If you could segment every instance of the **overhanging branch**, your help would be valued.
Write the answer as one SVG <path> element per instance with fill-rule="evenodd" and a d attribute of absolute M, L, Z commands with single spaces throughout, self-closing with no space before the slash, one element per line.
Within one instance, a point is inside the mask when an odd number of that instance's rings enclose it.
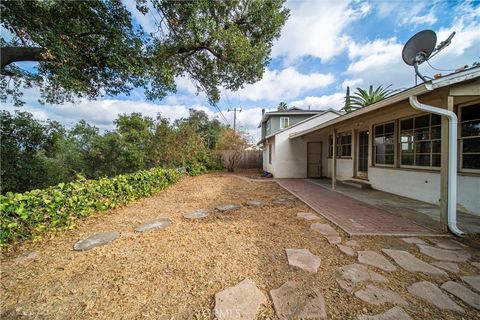
<path fill-rule="evenodd" d="M 5 67 L 12 63 L 16 62 L 25 61 L 41 61 L 45 60 L 41 54 L 45 52 L 43 48 L 29 47 L 2 47 L 0 52 L 1 58 L 1 70 L 3 74 L 5 71 Z"/>

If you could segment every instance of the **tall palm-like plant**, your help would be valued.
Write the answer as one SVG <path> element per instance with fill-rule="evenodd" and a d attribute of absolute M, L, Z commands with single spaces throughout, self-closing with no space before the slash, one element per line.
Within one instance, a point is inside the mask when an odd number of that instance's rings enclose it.
<path fill-rule="evenodd" d="M 370 85 L 368 91 L 358 88 L 356 92 L 350 97 L 350 105 L 351 109 L 355 110 L 370 105 L 386 98 L 398 92 L 398 90 L 390 89 L 391 85 L 386 87 L 380 86 L 375 89 Z"/>

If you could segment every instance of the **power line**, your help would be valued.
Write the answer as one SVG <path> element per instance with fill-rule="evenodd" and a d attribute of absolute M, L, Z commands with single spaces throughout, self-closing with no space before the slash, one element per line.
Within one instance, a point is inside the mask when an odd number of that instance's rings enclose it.
<path fill-rule="evenodd" d="M 243 110 L 240 108 L 235 108 L 231 109 L 228 109 L 229 113 L 230 111 L 234 112 L 234 131 L 236 134 L 236 116 L 237 112 L 241 112 Z"/>

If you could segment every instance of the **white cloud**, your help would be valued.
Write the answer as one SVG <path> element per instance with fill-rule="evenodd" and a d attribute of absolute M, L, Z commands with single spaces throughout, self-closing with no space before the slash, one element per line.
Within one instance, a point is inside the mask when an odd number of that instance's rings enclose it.
<path fill-rule="evenodd" d="M 356 78 L 354 79 L 347 79 L 343 81 L 342 85 L 342 89 L 345 90 L 346 90 L 347 86 L 353 89 L 362 84 L 363 84 L 364 80 L 361 78 Z"/>
<path fill-rule="evenodd" d="M 293 101 L 288 104 L 291 106 L 296 106 L 305 109 L 311 108 L 312 109 L 325 110 L 330 108 L 333 109 L 338 110 L 343 107 L 344 101 L 344 93 L 335 93 L 330 95 L 314 96 L 308 96 L 300 100 Z"/>
<path fill-rule="evenodd" d="M 437 22 L 437 18 L 436 17 L 432 11 L 430 11 L 430 12 L 424 15 L 419 15 L 415 16 L 407 17 L 403 20 L 404 24 L 414 25 L 412 26 L 416 27 L 420 25 L 432 25 Z"/>
<path fill-rule="evenodd" d="M 149 8 L 149 12 L 145 15 L 136 9 L 136 0 L 122 0 L 122 2 L 130 13 L 137 23 L 139 23 L 146 32 L 153 33 L 159 29 L 156 25 L 156 20 L 154 15 L 157 14 L 151 3 L 147 1 L 147 7 Z"/>
<path fill-rule="evenodd" d="M 292 62 L 296 59 L 308 55 L 319 58 L 323 61 L 326 61 L 342 52 L 345 48 L 350 38 L 343 33 L 346 26 L 356 19 L 363 17 L 369 13 L 371 8 L 368 3 L 358 3 L 346 1 L 320 1 L 316 2 L 308 1 L 296 1 L 292 0 L 287 2 L 286 7 L 291 9 L 291 15 L 283 29 L 281 38 L 274 45 L 272 51 L 273 57 L 285 57 L 287 64 Z"/>
<path fill-rule="evenodd" d="M 248 85 L 236 92 L 229 92 L 230 96 L 237 99 L 242 100 L 260 101 L 261 100 L 275 101 L 279 102 L 283 100 L 289 100 L 297 97 L 308 90 L 323 88 L 333 83 L 335 79 L 332 73 L 325 74 L 319 73 L 303 74 L 298 72 L 293 67 L 289 67 L 280 71 L 266 69 L 263 78 L 258 82 L 254 84 Z"/>
<path fill-rule="evenodd" d="M 347 72 L 352 73 L 360 73 L 366 71 L 383 67 L 393 63 L 397 63 L 402 61 L 401 57 L 402 45 L 398 42 L 396 38 L 391 38 L 389 39 L 376 39 L 376 40 L 364 43 L 356 43 L 354 42 L 350 43 L 348 50 L 349 57 L 353 62 L 347 67 Z"/>

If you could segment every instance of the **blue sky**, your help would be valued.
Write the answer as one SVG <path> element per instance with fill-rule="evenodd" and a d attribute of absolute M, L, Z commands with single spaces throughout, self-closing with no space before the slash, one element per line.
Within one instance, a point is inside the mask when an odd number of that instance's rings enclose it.
<path fill-rule="evenodd" d="M 406 88 L 414 85 L 414 70 L 403 63 L 401 56 L 402 47 L 413 34 L 424 29 L 431 29 L 438 33 L 438 42 L 448 37 L 453 30 L 457 32 L 451 45 L 430 61 L 433 67 L 440 69 L 454 69 L 480 60 L 480 1 L 339 1 L 308 0 L 287 1 L 286 5 L 291 11 L 291 15 L 272 51 L 272 59 L 261 81 L 235 92 L 221 89 L 222 99 L 218 105 L 231 125 L 234 115 L 226 110 L 237 106 L 244 110 L 238 115 L 238 126 L 250 135 L 252 142 L 258 139 L 259 133 L 256 127 L 261 117 L 261 108 L 275 109 L 279 102 L 284 101 L 291 106 L 316 109 L 341 108 L 346 85 L 353 88 L 374 85 L 390 85 L 394 88 Z M 187 116 L 189 107 L 204 110 L 212 117 L 220 115 L 207 101 L 204 94 L 198 94 L 188 78 L 178 78 L 178 92 L 156 102 L 147 101 L 141 91 L 136 90 L 129 96 L 106 97 L 93 101 L 81 101 L 74 105 L 40 105 L 36 102 L 37 90 L 26 92 L 27 105 L 22 108 L 31 112 L 39 119 L 55 119 L 69 126 L 81 119 L 107 130 L 112 128 L 112 120 L 120 113 L 141 112 L 146 115 L 154 116 L 158 112 L 172 119 Z M 130 0 L 124 0 L 125 5 L 133 12 L 134 19 L 148 31 L 154 27 L 154 20 L 150 15 L 144 16 L 134 10 L 134 3 Z M 440 73 L 424 63 L 420 68 L 426 76 Z M 13 110 L 12 105 L 3 105 L 3 109 Z"/>

